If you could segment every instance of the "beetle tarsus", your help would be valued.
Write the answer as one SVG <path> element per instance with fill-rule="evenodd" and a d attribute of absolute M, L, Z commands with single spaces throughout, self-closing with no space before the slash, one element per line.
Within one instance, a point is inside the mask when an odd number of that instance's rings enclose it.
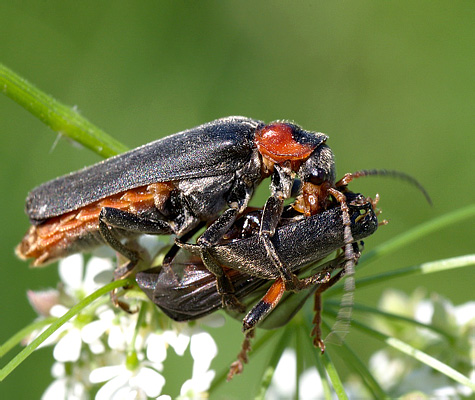
<path fill-rule="evenodd" d="M 245 338 L 242 344 L 241 350 L 238 355 L 236 361 L 231 364 L 229 372 L 227 376 L 227 381 L 229 381 L 236 375 L 242 373 L 244 364 L 248 362 L 248 354 L 251 349 L 251 341 L 255 335 L 255 329 L 248 330 L 245 335 Z"/>

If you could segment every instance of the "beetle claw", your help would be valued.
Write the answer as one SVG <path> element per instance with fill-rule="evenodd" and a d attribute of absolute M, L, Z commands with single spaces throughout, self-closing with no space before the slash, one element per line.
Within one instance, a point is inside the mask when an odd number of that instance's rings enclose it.
<path fill-rule="evenodd" d="M 222 294 L 222 304 L 224 309 L 232 311 L 235 311 L 239 313 L 244 313 L 246 309 L 245 305 L 241 302 L 238 299 L 234 294 L 228 294 Z"/>

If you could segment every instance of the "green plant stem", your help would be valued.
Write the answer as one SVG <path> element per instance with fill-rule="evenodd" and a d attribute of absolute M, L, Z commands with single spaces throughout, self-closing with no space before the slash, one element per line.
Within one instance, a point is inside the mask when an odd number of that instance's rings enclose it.
<path fill-rule="evenodd" d="M 0 347 L 0 357 L 2 357 L 7 353 L 15 346 L 20 343 L 23 339 L 36 330 L 42 328 L 47 325 L 51 324 L 53 322 L 58 318 L 54 317 L 49 317 L 39 320 L 35 321 L 30 324 L 16 333 L 1 346 Z"/>
<path fill-rule="evenodd" d="M 475 383 L 470 381 L 470 379 L 466 377 L 446 364 L 445 364 L 423 352 L 394 337 L 391 337 L 383 334 L 358 321 L 353 321 L 355 327 L 357 327 L 375 337 L 383 341 L 388 345 L 404 353 L 425 364 L 433 369 L 438 371 L 457 382 L 470 388 L 475 391 Z"/>
<path fill-rule="evenodd" d="M 254 343 L 252 347 L 252 351 L 249 355 L 249 360 L 265 345 L 271 343 L 272 337 L 277 333 L 277 329 L 272 331 L 268 331 L 257 340 Z M 208 391 L 210 394 L 226 381 L 227 376 L 229 371 L 227 370 L 222 370 L 216 377 L 212 382 L 210 387 Z M 228 364 L 231 365 L 231 363 Z"/>
<path fill-rule="evenodd" d="M 124 279 L 122 280 L 114 281 L 102 287 L 90 295 L 74 306 L 62 316 L 58 318 L 43 332 L 9 362 L 4 368 L 0 370 L 0 381 L 2 381 L 20 364 L 42 343 L 52 334 L 65 323 L 80 312 L 86 307 L 100 297 L 117 288 L 133 284 L 133 279 Z"/>
<path fill-rule="evenodd" d="M 314 359 L 315 363 L 314 364 L 318 372 L 321 381 L 323 393 L 323 399 L 328 400 L 333 400 L 333 394 L 331 386 L 323 364 L 323 359 L 321 356 L 321 352 L 317 349 L 315 347 L 312 340 L 309 340 L 309 333 L 313 329 L 312 318 L 301 318 L 301 321 L 299 325 L 300 335 L 304 339 L 300 342 L 306 347 L 304 348 L 302 347 L 304 354 L 297 354 L 297 358 L 302 357 L 302 355 L 307 355 L 309 359 Z"/>
<path fill-rule="evenodd" d="M 127 150 L 127 147 L 116 140 L 94 125 L 81 115 L 73 108 L 66 106 L 40 90 L 23 78 L 16 74 L 5 66 L 0 63 L 0 87 L 3 93 L 19 104 L 51 128 L 54 132 L 67 137 L 75 141 L 92 150 L 103 157 L 109 157 L 118 154 Z"/>
<path fill-rule="evenodd" d="M 272 381 L 278 363 L 281 358 L 283 353 L 287 347 L 289 334 L 289 326 L 291 325 L 287 325 L 285 330 L 281 333 L 278 341 L 264 370 L 261 378 L 261 382 L 258 391 L 258 395 L 254 398 L 257 400 L 265 400 L 265 395 Z"/>
<path fill-rule="evenodd" d="M 394 337 L 391 337 L 373 329 L 357 320 L 352 320 L 352 326 L 365 332 L 369 335 L 404 353 L 421 362 L 433 369 L 438 371 L 455 381 L 472 389 L 475 390 L 475 382 L 471 382 L 470 379 L 446 364 L 445 364 L 433 357 L 423 352 Z"/>
<path fill-rule="evenodd" d="M 372 307 L 361 304 L 353 304 L 353 310 L 365 313 L 371 313 L 379 316 L 397 321 L 405 322 L 431 331 L 442 336 L 449 342 L 453 344 L 457 340 L 454 336 L 440 328 L 432 325 L 425 324 L 414 319 L 410 318 L 404 316 L 386 312 L 380 310 Z M 336 311 L 334 307 L 338 308 L 340 304 L 336 301 L 329 300 L 325 302 L 325 306 L 331 306 L 332 314 Z"/>
<path fill-rule="evenodd" d="M 146 317 L 146 314 L 149 304 L 148 302 L 141 302 L 135 326 L 133 337 L 128 346 L 127 352 L 130 353 L 135 352 L 135 346 L 138 334 L 140 330 L 141 329 Z"/>
<path fill-rule="evenodd" d="M 434 232 L 443 230 L 447 226 L 455 224 L 475 216 L 475 204 L 470 205 L 443 215 L 419 225 L 408 231 L 395 237 L 363 255 L 360 259 L 361 266 L 358 267 L 358 270 L 376 260 L 395 251 L 400 248 Z"/>
<path fill-rule="evenodd" d="M 330 357 L 327 351 L 323 355 L 323 360 L 325 368 L 331 381 L 336 394 L 339 400 L 348 400 L 343 384 L 339 376 L 335 366 Z M 321 356 L 316 351 L 316 356 Z"/>
<path fill-rule="evenodd" d="M 471 254 L 452 258 L 424 263 L 417 265 L 399 269 L 356 280 L 356 287 L 359 289 L 366 286 L 382 282 L 386 283 L 390 279 L 404 277 L 419 274 L 425 274 L 471 266 L 475 265 L 475 254 Z M 333 287 L 326 291 L 327 295 L 331 293 L 333 295 L 343 292 L 343 285 L 338 287 Z"/>
<path fill-rule="evenodd" d="M 342 345 L 344 350 L 339 352 L 339 356 L 344 359 L 345 363 L 349 365 L 353 368 L 353 371 L 361 376 L 363 382 L 372 394 L 374 398 L 381 399 L 387 399 L 388 397 L 367 367 L 365 363 L 357 356 L 353 350 L 347 343 L 343 341 Z M 330 325 L 323 321 L 322 320 L 322 324 L 329 330 L 331 329 Z M 306 323 L 311 328 L 310 320 Z"/>

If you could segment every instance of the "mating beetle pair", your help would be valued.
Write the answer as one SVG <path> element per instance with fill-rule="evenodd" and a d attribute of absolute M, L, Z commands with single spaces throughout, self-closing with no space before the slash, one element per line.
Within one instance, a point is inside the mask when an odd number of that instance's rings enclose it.
<path fill-rule="evenodd" d="M 223 303 L 232 308 L 242 308 L 233 294 L 234 289 L 220 266 L 212 261 L 208 249 L 218 241 L 245 209 L 257 185 L 265 178 L 271 175 L 271 194 L 264 208 L 259 235 L 279 274 L 283 279 L 288 289 L 295 289 L 298 279 L 280 262 L 270 239 L 273 235 L 283 209 L 284 200 L 290 197 L 295 173 L 303 182 L 304 192 L 307 187 L 315 187 L 320 191 L 301 198 L 300 206 L 308 213 L 315 213 L 324 208 L 328 193 L 335 185 L 335 171 L 333 155 L 326 143 L 327 135 L 306 131 L 291 123 L 277 122 L 266 125 L 260 121 L 242 117 L 229 117 L 214 121 L 151 143 L 66 176 L 53 180 L 33 189 L 26 200 L 26 211 L 33 225 L 16 250 L 21 258 L 33 258 L 36 267 L 75 252 L 87 250 L 93 246 L 106 243 L 130 260 L 126 270 L 130 270 L 138 262 L 139 253 L 121 244 L 120 239 L 140 234 L 174 234 L 185 241 L 201 228 L 202 223 L 214 221 L 198 239 L 202 259 L 206 266 L 217 278 L 217 287 L 223 298 Z"/>
<path fill-rule="evenodd" d="M 33 225 L 15 251 L 22 258 L 34 258 L 33 265 L 41 266 L 67 255 L 107 243 L 130 261 L 119 274 L 128 274 L 140 259 L 139 252 L 120 241 L 142 234 L 175 234 L 180 242 L 180 246 L 191 247 L 185 243 L 207 223 L 211 223 L 198 239 L 194 250 L 202 264 L 215 276 L 217 291 L 223 307 L 239 311 L 245 310 L 234 279 L 224 272 L 223 265 L 227 265 L 241 273 L 263 280 L 278 279 L 283 290 L 298 291 L 319 280 L 315 274 L 313 281 L 298 279 L 299 268 L 325 255 L 302 241 L 305 235 L 314 235 L 333 250 L 345 246 L 344 263 L 349 270 L 355 260 L 352 214 L 344 193 L 349 182 L 356 177 L 375 174 L 387 174 L 400 177 L 420 186 L 414 179 L 402 173 L 382 171 L 365 171 L 346 175 L 337 183 L 333 153 L 326 143 L 327 135 L 304 130 L 290 122 L 275 122 L 267 125 L 260 121 L 242 117 L 228 117 L 167 137 L 46 183 L 32 190 L 27 199 L 25 210 Z M 244 241 L 226 244 L 226 248 L 236 247 L 233 252 L 217 257 L 216 250 L 222 248 L 222 239 L 244 212 L 258 184 L 271 175 L 270 194 L 252 236 L 259 254 L 252 260 Z M 291 223 L 299 233 L 291 233 L 281 244 L 275 236 L 284 208 L 284 201 L 292 196 L 297 175 L 301 182 L 294 208 L 306 216 L 300 223 L 294 216 Z M 330 237 L 319 231 L 316 226 L 304 227 L 314 215 L 318 218 L 324 218 L 320 223 L 329 229 Z M 325 212 L 339 203 L 339 221 Z M 166 258 L 170 265 L 178 249 L 175 245 Z M 335 243 L 330 240 L 331 233 L 344 236 Z M 311 254 L 309 261 L 300 255 L 305 251 Z M 286 254 L 293 254 L 298 261 L 286 258 Z M 256 260 L 263 263 L 261 267 L 255 264 Z M 291 247 L 284 251 L 284 243 Z"/>

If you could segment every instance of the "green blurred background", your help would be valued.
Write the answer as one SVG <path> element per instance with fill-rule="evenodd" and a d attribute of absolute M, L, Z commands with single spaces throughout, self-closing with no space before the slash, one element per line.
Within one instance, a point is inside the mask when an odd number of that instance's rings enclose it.
<path fill-rule="evenodd" d="M 377 2 L 369 1 L 239 1 L 164 1 L 120 2 L 25 1 L 0 4 L 0 61 L 67 105 L 76 106 L 84 116 L 131 148 L 222 116 L 243 115 L 268 121 L 290 118 L 308 129 L 326 132 L 336 157 L 339 174 L 365 168 L 384 168 L 405 171 L 421 181 L 433 198 L 434 207 L 428 206 L 420 192 L 402 182 L 381 178 L 367 178 L 351 185 L 368 195 L 380 193 L 383 216 L 391 222 L 365 243 L 369 249 L 425 221 L 474 202 L 475 197 L 474 178 L 475 165 L 474 104 L 474 1 Z M 22 209 L 27 191 L 42 182 L 100 160 L 98 156 L 61 139 L 54 147 L 56 135 L 10 99 L 0 96 L 0 172 L 2 223 L 1 235 L 2 273 L 0 340 L 4 340 L 36 317 L 25 297 L 26 290 L 56 286 L 56 267 L 34 270 L 14 257 L 13 250 L 29 225 Z M 474 220 L 468 220 L 418 242 L 362 271 L 361 276 L 474 251 Z M 0 385 L 1 398 L 38 398 L 50 382 L 51 350 L 44 349 L 34 354 Z M 409 292 L 420 285 L 448 297 L 456 304 L 473 300 L 474 269 L 464 270 L 390 282 L 390 286 Z M 242 339 L 238 322 L 229 321 L 224 329 L 213 331 L 221 350 L 214 366 L 222 369 L 233 359 Z M 260 366 L 258 361 L 217 395 L 236 399 L 254 384 L 252 369 Z M 375 306 L 385 286 L 356 291 L 356 300 Z M 191 375 L 190 366 L 175 370 L 179 382 Z M 351 331 L 347 342 L 356 345 L 367 338 Z M 266 195 L 266 187 L 253 202 L 262 205 Z M 370 342 L 362 346 L 374 351 L 374 343 Z M 178 358 L 170 368 L 181 365 Z"/>

